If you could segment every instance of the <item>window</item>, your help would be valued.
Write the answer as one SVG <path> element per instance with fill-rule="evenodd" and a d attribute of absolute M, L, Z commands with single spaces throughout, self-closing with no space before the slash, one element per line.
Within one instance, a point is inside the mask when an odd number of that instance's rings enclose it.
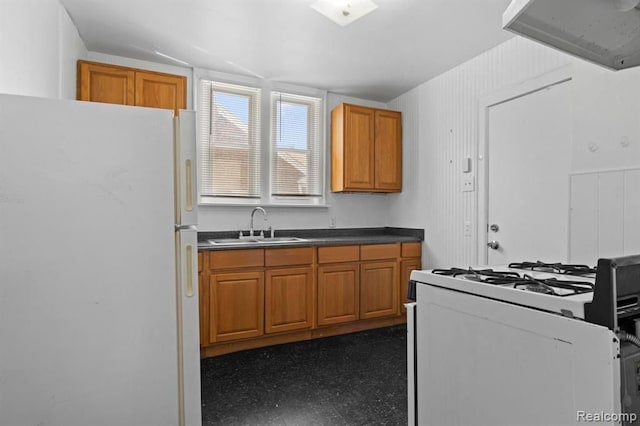
<path fill-rule="evenodd" d="M 229 197 L 260 198 L 260 90 L 252 88 L 208 81 L 202 81 L 201 86 L 200 130 L 201 152 L 200 195 L 206 197 Z"/>
<path fill-rule="evenodd" d="M 324 201 L 324 175 L 323 110 L 324 96 L 306 96 L 310 93 L 321 93 L 317 90 L 301 89 L 303 95 L 295 93 L 289 86 L 287 92 L 273 91 L 264 83 L 263 88 L 217 82 L 202 79 L 199 86 L 200 166 L 200 195 L 202 203 L 217 204 L 247 204 L 322 205 Z"/>
<path fill-rule="evenodd" d="M 301 96 L 272 91 L 271 109 L 272 129 L 271 133 L 272 171 L 272 179 L 271 192 L 273 196 L 322 196 L 321 149 L 321 130 L 320 126 L 321 102 L 320 98 Z"/>

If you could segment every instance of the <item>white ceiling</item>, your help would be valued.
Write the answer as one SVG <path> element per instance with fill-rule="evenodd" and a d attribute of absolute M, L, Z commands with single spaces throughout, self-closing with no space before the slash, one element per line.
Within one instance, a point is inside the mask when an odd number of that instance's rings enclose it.
<path fill-rule="evenodd" d="M 345 27 L 340 27 L 308 6 L 315 0 L 60 0 L 68 11 L 87 47 L 91 51 L 151 61 L 181 65 L 154 52 L 159 52 L 185 62 L 190 66 L 237 74 L 258 76 L 271 80 L 325 89 L 336 93 L 385 102 L 512 37 L 510 33 L 501 29 L 501 15 L 511 0 L 373 0 L 380 6 L 375 11 Z"/>

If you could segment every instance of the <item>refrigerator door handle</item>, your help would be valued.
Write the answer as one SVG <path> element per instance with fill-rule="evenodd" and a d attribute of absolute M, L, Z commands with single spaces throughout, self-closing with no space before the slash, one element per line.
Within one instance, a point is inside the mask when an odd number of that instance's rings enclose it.
<path fill-rule="evenodd" d="M 185 162 L 185 168 L 184 166 L 185 174 L 185 209 L 190 212 L 194 209 L 194 191 L 192 175 L 193 174 L 192 163 L 192 159 L 186 159 Z"/>
<path fill-rule="evenodd" d="M 186 263 L 188 266 L 186 272 L 186 282 L 185 297 L 194 297 L 194 276 L 193 272 L 194 256 L 194 252 L 193 245 L 189 244 L 186 247 Z"/>

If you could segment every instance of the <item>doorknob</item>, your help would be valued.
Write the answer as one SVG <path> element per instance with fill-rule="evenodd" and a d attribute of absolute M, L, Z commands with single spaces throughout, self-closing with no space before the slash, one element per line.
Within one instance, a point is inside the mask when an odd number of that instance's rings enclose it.
<path fill-rule="evenodd" d="M 500 246 L 498 241 L 497 241 L 494 240 L 487 243 L 487 246 L 492 249 L 497 250 Z"/>

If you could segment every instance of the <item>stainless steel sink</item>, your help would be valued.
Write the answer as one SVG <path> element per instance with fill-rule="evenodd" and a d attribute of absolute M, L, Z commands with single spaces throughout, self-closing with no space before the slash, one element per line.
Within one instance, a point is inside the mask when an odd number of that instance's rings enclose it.
<path fill-rule="evenodd" d="M 241 245 L 252 244 L 258 241 L 256 240 L 258 239 L 246 239 L 230 238 L 228 239 L 214 239 L 208 240 L 209 243 L 213 245 Z"/>
<path fill-rule="evenodd" d="M 263 243 L 281 243 L 300 242 L 304 242 L 309 240 L 307 240 L 302 238 L 294 237 L 275 237 L 271 238 L 268 238 L 260 239 L 256 242 Z"/>
<path fill-rule="evenodd" d="M 237 238 L 217 239 L 208 240 L 209 243 L 213 245 L 236 245 L 244 245 L 267 244 L 281 244 L 299 242 L 304 242 L 308 240 L 302 238 L 294 237 L 280 237 L 268 238 L 250 237 L 241 239 Z"/>

